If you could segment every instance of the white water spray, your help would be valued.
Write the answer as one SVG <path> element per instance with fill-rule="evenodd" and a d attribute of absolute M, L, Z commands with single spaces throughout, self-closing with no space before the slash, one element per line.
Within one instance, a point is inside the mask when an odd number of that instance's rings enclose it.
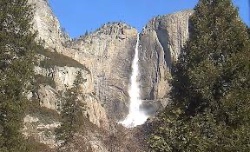
<path fill-rule="evenodd" d="M 142 111 L 139 108 L 142 103 L 142 102 L 140 99 L 140 93 L 139 84 L 137 79 L 139 72 L 138 62 L 139 60 L 138 54 L 139 40 L 139 33 L 137 36 L 137 40 L 136 44 L 135 53 L 132 65 L 132 74 L 130 79 L 130 83 L 129 92 L 130 100 L 129 113 L 125 119 L 126 120 L 121 121 L 120 123 L 126 127 L 131 128 L 142 124 L 147 120 L 148 116 Z"/>

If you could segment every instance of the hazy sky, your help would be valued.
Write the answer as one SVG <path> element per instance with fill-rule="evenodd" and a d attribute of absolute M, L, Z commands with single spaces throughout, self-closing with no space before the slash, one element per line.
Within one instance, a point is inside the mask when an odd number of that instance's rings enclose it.
<path fill-rule="evenodd" d="M 140 31 L 145 24 L 154 16 L 167 14 L 182 10 L 188 9 L 192 9 L 197 4 L 198 0 L 49 0 L 52 8 L 54 12 L 58 18 L 60 22 L 62 27 L 64 27 L 71 37 L 77 37 L 85 33 L 85 30 L 92 31 L 98 28 L 105 23 L 109 22 L 118 21 L 122 21 L 136 28 Z M 235 5 L 240 8 L 240 15 L 249 26 L 250 18 L 249 16 L 250 12 L 248 6 L 248 0 L 233 0 Z"/>

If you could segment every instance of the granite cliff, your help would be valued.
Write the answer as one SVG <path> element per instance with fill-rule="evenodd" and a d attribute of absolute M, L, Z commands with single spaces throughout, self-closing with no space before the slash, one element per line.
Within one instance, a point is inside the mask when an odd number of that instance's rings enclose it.
<path fill-rule="evenodd" d="M 81 95 L 82 102 L 86 104 L 87 108 L 85 114 L 89 122 L 86 129 L 89 129 L 85 136 L 77 135 L 80 139 L 85 141 L 87 146 L 93 151 L 109 151 L 110 146 L 105 145 L 105 139 L 98 137 L 98 133 L 108 137 L 117 132 L 116 122 L 125 117 L 128 111 L 128 91 L 132 60 L 134 55 L 134 48 L 138 31 L 134 28 L 124 23 L 117 22 L 105 24 L 94 32 L 88 34 L 75 39 L 70 39 L 62 29 L 57 18 L 54 15 L 49 5 L 47 0 L 28 0 L 34 7 L 33 31 L 38 31 L 37 41 L 41 42 L 48 51 L 39 52 L 38 59 L 40 60 L 34 70 L 38 81 L 34 91 L 28 95 L 29 98 L 38 100 L 40 106 L 55 112 L 55 115 L 60 114 L 60 108 L 61 102 L 60 98 L 67 89 L 71 88 L 76 77 L 77 73 L 81 73 L 85 81 L 81 85 L 82 94 Z M 155 17 L 144 28 L 140 34 L 139 60 L 140 70 L 140 86 L 142 93 L 142 99 L 145 100 L 145 108 L 151 109 L 150 114 L 154 114 L 159 108 L 166 106 L 168 99 L 168 94 L 169 90 L 168 81 L 171 77 L 170 71 L 171 65 L 177 58 L 180 53 L 181 49 L 188 37 L 188 20 L 193 11 L 184 11 L 173 14 Z M 24 132 L 25 136 L 32 136 L 37 140 L 48 145 L 53 149 L 59 144 L 55 142 L 54 129 L 61 124 L 57 118 L 46 115 L 40 115 L 35 112 L 27 115 L 24 120 L 25 123 Z M 129 151 L 125 146 L 118 151 Z"/>
<path fill-rule="evenodd" d="M 63 53 L 68 56 L 76 60 L 90 69 L 93 79 L 94 91 L 96 95 L 107 111 L 108 115 L 116 120 L 118 120 L 125 116 L 127 111 L 128 91 L 127 93 L 131 71 L 131 63 L 133 55 L 136 38 L 137 31 L 133 28 L 123 23 L 112 23 L 110 24 L 105 24 L 99 29 L 92 33 L 88 35 L 67 43 L 67 52 Z"/>
<path fill-rule="evenodd" d="M 176 61 L 180 53 L 183 46 L 188 38 L 188 21 L 193 11 L 187 10 L 168 15 L 160 16 L 153 18 L 143 29 L 140 35 L 140 52 L 139 56 L 140 60 L 140 82 L 142 93 L 142 99 L 145 100 L 145 104 L 147 104 L 157 108 L 166 106 L 168 101 L 168 95 L 170 88 L 168 81 L 171 77 L 170 70 L 172 63 Z"/>

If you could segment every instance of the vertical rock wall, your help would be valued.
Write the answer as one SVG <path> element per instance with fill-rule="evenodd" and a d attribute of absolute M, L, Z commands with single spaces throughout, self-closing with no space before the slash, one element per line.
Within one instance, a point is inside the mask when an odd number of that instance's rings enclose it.
<path fill-rule="evenodd" d="M 183 46 L 188 38 L 188 22 L 189 18 L 193 11 L 182 11 L 170 15 L 160 16 L 154 18 L 146 25 L 141 33 L 140 50 L 140 68 L 141 74 L 140 79 L 142 91 L 142 96 L 144 100 L 154 100 L 166 98 L 168 97 L 168 93 L 170 88 L 167 81 L 171 78 L 170 70 L 172 63 L 177 60 Z"/>
<path fill-rule="evenodd" d="M 93 77 L 93 81 L 95 88 L 95 93 L 102 103 L 107 111 L 109 116 L 118 120 L 124 117 L 128 110 L 128 90 L 129 82 L 131 71 L 132 57 L 133 57 L 136 40 L 137 31 L 133 28 L 123 23 L 114 23 L 110 24 L 106 24 L 102 27 L 96 31 L 71 42 L 68 44 L 69 50 L 67 55 L 75 59 L 89 68 L 91 72 Z"/>
<path fill-rule="evenodd" d="M 48 0 L 28 0 L 28 1 L 32 6 L 34 9 L 33 27 L 33 31 L 37 31 L 38 33 L 37 40 L 39 41 L 41 40 L 44 44 L 44 46 L 54 52 L 55 51 L 59 52 L 63 50 L 63 45 L 66 41 L 70 40 L 65 31 L 62 31 L 62 28 L 57 18 L 53 13 L 49 5 Z"/>

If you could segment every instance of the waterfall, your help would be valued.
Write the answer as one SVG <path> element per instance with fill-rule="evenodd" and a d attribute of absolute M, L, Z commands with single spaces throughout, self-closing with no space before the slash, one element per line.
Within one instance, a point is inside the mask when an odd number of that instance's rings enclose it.
<path fill-rule="evenodd" d="M 118 122 L 120 123 L 126 127 L 131 128 L 142 124 L 147 120 L 148 116 L 142 111 L 139 108 L 142 103 L 142 102 L 140 99 L 140 91 L 138 79 L 139 71 L 138 63 L 139 59 L 138 53 L 139 43 L 139 34 L 137 34 L 137 40 L 135 49 L 135 53 L 134 58 L 132 64 L 132 74 L 130 80 L 129 95 L 130 99 L 129 112 L 127 116 L 124 121 Z"/>

